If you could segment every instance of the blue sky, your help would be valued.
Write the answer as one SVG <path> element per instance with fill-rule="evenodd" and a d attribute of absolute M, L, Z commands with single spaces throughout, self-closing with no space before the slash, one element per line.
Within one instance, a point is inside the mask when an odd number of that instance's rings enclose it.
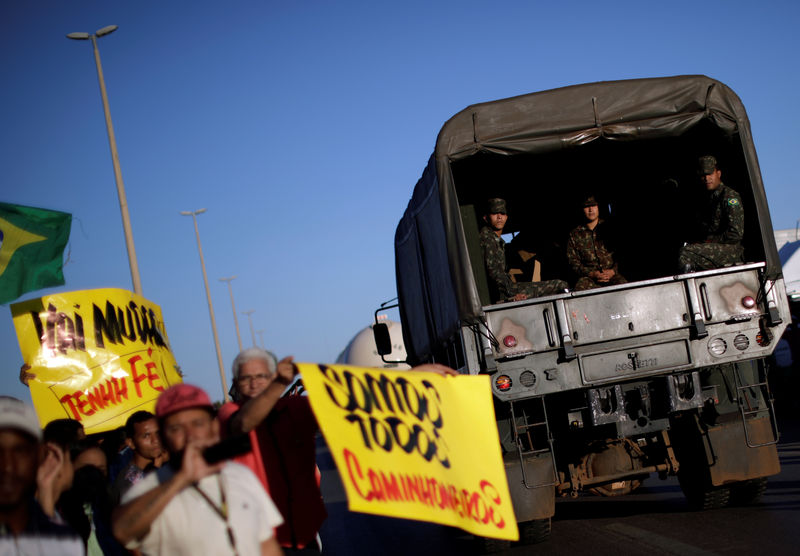
<path fill-rule="evenodd" d="M 800 152 L 797 55 L 800 50 L 800 4 L 794 1 L 553 2 L 535 1 L 482 2 L 218 1 L 5 1 L 0 6 L 0 200 L 70 212 L 74 219 L 63 291 L 107 287 L 132 288 L 91 45 L 66 39 L 64 34 L 118 24 L 119 30 L 99 41 L 145 297 L 161 305 L 174 352 L 187 377 L 221 399 L 217 365 L 192 223 L 179 211 L 208 208 L 198 219 L 226 368 L 238 351 L 227 287 L 217 278 L 238 275 L 233 285 L 238 310 L 254 309 L 254 328 L 264 330 L 265 345 L 279 355 L 293 354 L 301 361 L 330 362 L 370 320 L 379 303 L 395 296 L 393 233 L 445 120 L 469 104 L 590 81 L 702 73 L 723 81 L 739 94 L 748 110 L 775 228 L 793 228 L 800 217 L 795 160 Z M 0 306 L 0 392 L 30 399 L 17 378 L 21 359 L 8 306 Z M 239 316 L 244 343 L 251 344 L 247 318 Z M 60 289 L 26 294 L 25 299 Z"/>

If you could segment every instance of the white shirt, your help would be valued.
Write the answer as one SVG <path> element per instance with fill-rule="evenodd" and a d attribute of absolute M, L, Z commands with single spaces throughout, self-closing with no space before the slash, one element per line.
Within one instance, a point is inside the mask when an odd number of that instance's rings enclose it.
<path fill-rule="evenodd" d="M 227 524 L 232 528 L 238 554 L 244 556 L 261 554 L 261 543 L 274 535 L 273 529 L 283 522 L 282 517 L 254 474 L 247 467 L 228 461 L 220 473 L 203 478 L 197 485 L 217 507 L 221 507 L 220 484 L 224 490 L 228 511 L 227 523 L 212 507 L 194 487 L 187 487 L 172 499 L 151 525 L 149 532 L 140 540 L 133 540 L 125 546 L 129 549 L 138 549 L 146 555 L 189 555 L 208 554 L 219 555 L 234 554 L 227 532 Z M 123 496 L 121 502 L 126 503 L 170 479 L 175 474 L 168 464 L 149 474 L 129 489 Z"/>

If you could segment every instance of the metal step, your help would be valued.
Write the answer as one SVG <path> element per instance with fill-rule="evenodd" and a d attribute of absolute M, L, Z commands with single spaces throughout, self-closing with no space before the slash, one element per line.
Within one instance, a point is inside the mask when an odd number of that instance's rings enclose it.
<path fill-rule="evenodd" d="M 530 489 L 553 487 L 559 482 L 553 447 L 553 440 L 548 421 L 545 401 L 543 397 L 526 400 L 526 405 L 538 401 L 541 405 L 541 414 L 544 420 L 540 421 L 530 422 L 528 413 L 523 409 L 521 416 L 523 421 L 522 425 L 517 424 L 517 416 L 514 402 L 510 402 L 511 417 L 513 425 L 514 441 L 518 451 L 524 487 Z M 551 481 L 530 485 L 525 470 L 525 457 L 550 452 L 550 457 L 553 468 L 553 476 Z M 547 448 L 535 448 L 534 438 L 536 434 L 533 429 L 541 430 L 547 440 Z M 531 449 L 523 450 L 523 437 L 527 437 L 528 445 Z"/>
<path fill-rule="evenodd" d="M 737 400 L 744 429 L 747 446 L 751 448 L 755 448 L 777 444 L 779 439 L 779 434 L 773 401 L 766 377 L 766 364 L 765 360 L 759 360 L 757 366 L 755 381 L 751 382 L 743 377 L 738 364 L 734 366 L 734 377 L 737 394 Z M 752 440 L 748 423 L 753 419 L 764 416 L 768 417 L 773 433 L 773 440 L 757 443 Z M 763 408 L 759 404 L 759 392 L 763 401 Z M 755 406 L 751 401 L 755 401 Z"/>

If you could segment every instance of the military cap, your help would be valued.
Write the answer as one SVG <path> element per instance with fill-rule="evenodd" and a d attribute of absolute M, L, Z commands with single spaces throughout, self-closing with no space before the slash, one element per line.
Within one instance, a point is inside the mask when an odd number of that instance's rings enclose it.
<path fill-rule="evenodd" d="M 595 206 L 599 204 L 597 201 L 596 197 L 593 195 L 587 195 L 589 196 L 584 196 L 582 199 L 582 207 L 584 207 Z"/>
<path fill-rule="evenodd" d="M 697 170 L 699 175 L 707 175 L 712 173 L 718 168 L 717 161 L 715 157 L 710 155 L 699 157 L 698 161 Z"/>
<path fill-rule="evenodd" d="M 487 201 L 487 214 L 507 214 L 506 203 L 504 199 L 498 198 L 492 198 Z"/>

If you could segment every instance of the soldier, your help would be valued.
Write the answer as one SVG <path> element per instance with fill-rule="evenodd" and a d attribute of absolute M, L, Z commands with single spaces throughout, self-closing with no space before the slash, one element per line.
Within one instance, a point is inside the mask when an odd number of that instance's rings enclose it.
<path fill-rule="evenodd" d="M 724 185 L 721 181 L 721 174 L 715 157 L 707 155 L 698 159 L 698 173 L 708 192 L 707 201 L 700 216 L 700 242 L 687 244 L 679 252 L 679 268 L 683 273 L 695 270 L 707 270 L 743 262 L 743 248 L 741 243 L 744 229 L 744 213 L 740 196 L 736 191 Z"/>
<path fill-rule="evenodd" d="M 600 219 L 598 203 L 594 195 L 583 198 L 583 211 L 587 222 L 570 231 L 567 249 L 567 259 L 572 270 L 578 278 L 574 290 L 585 290 L 605 286 L 621 284 L 628 282 L 619 272 L 612 254 L 603 238 L 605 226 L 604 220 Z"/>
<path fill-rule="evenodd" d="M 518 301 L 539 296 L 556 294 L 564 291 L 568 286 L 566 282 L 558 279 L 545 281 L 514 283 L 507 271 L 506 262 L 505 243 L 501 236 L 507 220 L 506 203 L 504 199 L 494 198 L 487 201 L 486 213 L 483 217 L 487 225 L 480 231 L 480 242 L 491 287 L 494 289 L 494 298 L 506 301 Z"/>

